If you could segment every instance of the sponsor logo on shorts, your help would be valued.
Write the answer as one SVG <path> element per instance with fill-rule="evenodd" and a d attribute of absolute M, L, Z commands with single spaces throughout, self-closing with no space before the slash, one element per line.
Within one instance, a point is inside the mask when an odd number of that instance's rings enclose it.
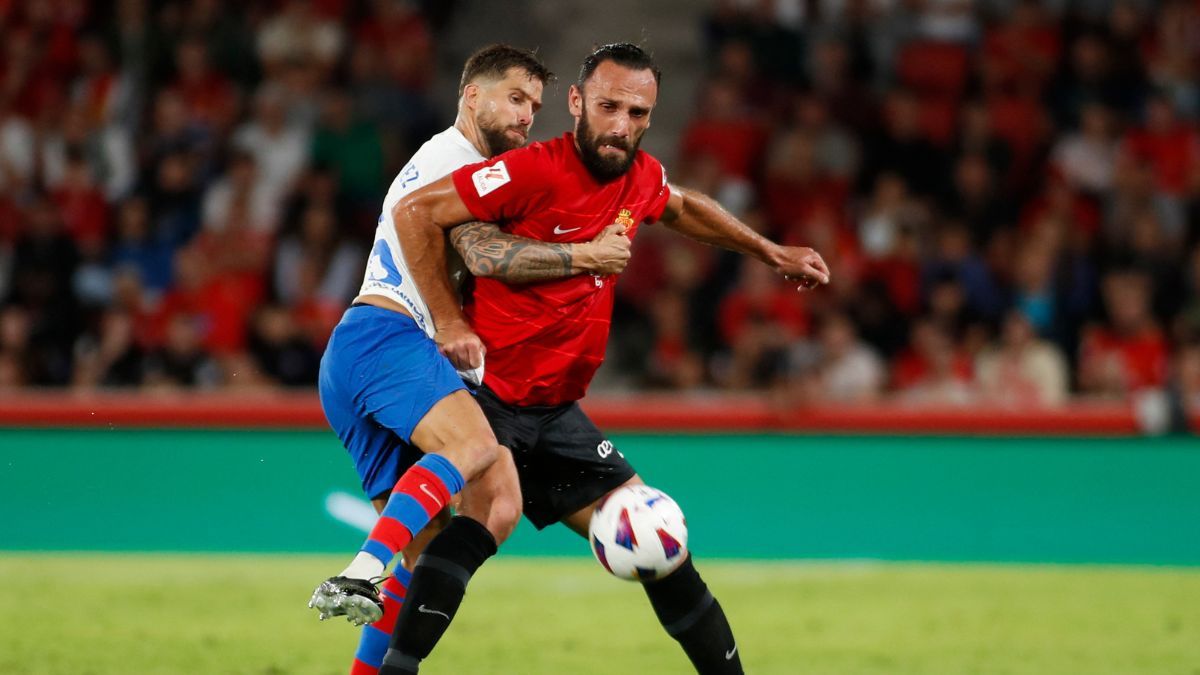
<path fill-rule="evenodd" d="M 612 442 L 608 440 L 603 440 L 597 447 L 597 453 L 601 459 L 606 459 L 616 450 Z M 617 452 L 618 457 L 624 457 L 623 453 Z"/>

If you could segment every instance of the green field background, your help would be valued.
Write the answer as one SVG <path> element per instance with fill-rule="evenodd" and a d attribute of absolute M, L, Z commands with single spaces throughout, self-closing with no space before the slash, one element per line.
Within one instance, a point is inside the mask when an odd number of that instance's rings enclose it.
<path fill-rule="evenodd" d="M 1190 439 L 982 438 L 627 434 L 612 438 L 648 482 L 672 494 L 688 514 L 692 548 L 699 556 L 725 558 L 858 559 L 1200 565 L 1200 442 Z M 361 544 L 362 533 L 327 514 L 325 497 L 337 491 L 360 495 L 357 476 L 333 435 L 318 431 L 71 430 L 0 430 L 0 548 L 10 550 L 345 552 Z M 588 555 L 580 539 L 558 527 L 540 533 L 523 524 L 504 551 L 519 555 Z"/>

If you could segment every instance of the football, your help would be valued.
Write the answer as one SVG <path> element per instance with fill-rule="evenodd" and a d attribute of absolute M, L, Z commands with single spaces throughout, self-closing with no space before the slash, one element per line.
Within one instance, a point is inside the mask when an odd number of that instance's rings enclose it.
<path fill-rule="evenodd" d="M 645 485 L 635 485 L 621 488 L 613 492 L 597 506 L 590 523 L 589 536 L 593 553 L 602 566 L 613 575 L 626 580 L 649 581 L 663 578 L 676 569 L 687 557 L 687 529 L 685 517 L 676 502 L 663 492 Z"/>

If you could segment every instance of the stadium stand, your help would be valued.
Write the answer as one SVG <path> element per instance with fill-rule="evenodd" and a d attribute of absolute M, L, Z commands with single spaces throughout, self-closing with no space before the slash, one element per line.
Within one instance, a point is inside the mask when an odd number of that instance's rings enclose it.
<path fill-rule="evenodd" d="M 645 230 L 621 284 L 611 356 L 598 386 L 616 392 L 719 390 L 765 392 L 781 404 L 1056 407 L 1084 398 L 1126 403 L 1162 391 L 1172 410 L 1200 405 L 1200 92 L 1200 5 L 1187 0 L 1143 3 L 1043 3 L 1026 0 L 932 3 L 717 0 L 690 16 L 702 44 L 692 118 L 657 125 L 651 135 L 679 129 L 667 161 L 674 181 L 707 190 L 747 222 L 780 241 L 810 245 L 823 252 L 835 276 L 830 289 L 797 296 L 750 262 Z M 354 0 L 45 2 L 0 3 L 0 389 L 269 391 L 311 388 L 324 340 L 356 288 L 383 191 L 416 144 L 453 120 L 432 92 L 445 31 L 470 13 L 452 3 Z"/>

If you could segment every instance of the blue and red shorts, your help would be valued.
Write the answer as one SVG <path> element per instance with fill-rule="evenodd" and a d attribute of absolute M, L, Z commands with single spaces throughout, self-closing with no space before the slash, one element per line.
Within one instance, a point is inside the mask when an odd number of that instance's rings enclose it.
<path fill-rule="evenodd" d="M 410 441 L 413 430 L 429 410 L 439 401 L 458 390 L 467 388 L 449 361 L 440 353 L 436 344 L 411 318 L 401 313 L 368 305 L 355 305 L 348 309 L 333 332 L 321 361 L 318 389 L 325 416 L 352 458 L 366 494 L 371 498 L 388 496 L 399 477 L 423 455 Z"/>

